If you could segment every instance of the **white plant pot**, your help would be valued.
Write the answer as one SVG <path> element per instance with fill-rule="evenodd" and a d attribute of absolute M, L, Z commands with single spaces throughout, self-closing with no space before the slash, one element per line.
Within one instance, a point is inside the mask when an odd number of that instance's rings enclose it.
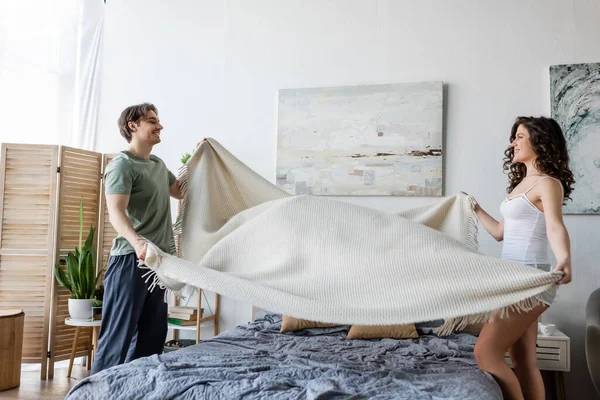
<path fill-rule="evenodd" d="M 92 320 L 92 309 L 93 299 L 74 299 L 68 298 L 68 309 L 70 316 L 72 320 Z"/>

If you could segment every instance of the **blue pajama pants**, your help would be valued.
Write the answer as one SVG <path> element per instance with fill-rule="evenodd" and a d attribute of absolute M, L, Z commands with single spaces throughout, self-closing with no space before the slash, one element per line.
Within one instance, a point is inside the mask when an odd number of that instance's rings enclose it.
<path fill-rule="evenodd" d="M 156 286 L 151 293 L 148 289 L 151 279 L 147 284 L 141 276 L 149 270 L 138 268 L 136 253 L 129 254 L 110 257 L 104 280 L 105 291 L 103 299 L 102 320 L 96 353 L 92 368 L 92 374 L 137 358 L 158 354 L 162 354 L 167 333 L 167 322 L 168 306 L 165 300 L 165 290 Z M 135 334 L 137 339 L 132 343 Z"/>

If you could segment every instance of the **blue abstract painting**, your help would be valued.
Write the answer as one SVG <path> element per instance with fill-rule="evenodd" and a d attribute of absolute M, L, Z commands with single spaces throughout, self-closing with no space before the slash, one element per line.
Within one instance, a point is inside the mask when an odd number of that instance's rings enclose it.
<path fill-rule="evenodd" d="M 443 158 L 443 82 L 416 83 L 280 90 L 278 108 L 277 185 L 292 194 L 368 196 L 372 195 L 395 196 L 442 196 Z"/>
<path fill-rule="evenodd" d="M 570 160 L 570 165 L 576 181 L 572 195 L 572 201 L 568 201 L 564 208 L 564 212 L 570 214 L 600 214 L 600 67 L 600 63 L 556 65 L 550 67 L 551 116 L 561 125 L 566 137 Z"/>

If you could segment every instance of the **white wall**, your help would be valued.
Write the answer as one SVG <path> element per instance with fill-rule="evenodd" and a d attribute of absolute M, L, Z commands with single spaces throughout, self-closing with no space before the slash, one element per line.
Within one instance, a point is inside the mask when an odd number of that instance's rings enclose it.
<path fill-rule="evenodd" d="M 155 151 L 174 169 L 178 168 L 180 155 L 204 137 L 213 136 L 249 166 L 273 182 L 275 177 L 277 89 L 289 88 L 443 80 L 446 84 L 445 147 L 445 186 L 447 195 L 463 190 L 472 193 L 496 218 L 507 180 L 502 171 L 502 159 L 512 123 L 517 115 L 549 115 L 549 65 L 600 61 L 600 2 L 590 0 L 482 1 L 347 1 L 306 0 L 284 1 L 194 1 L 122 0 L 106 2 L 105 57 L 98 150 L 115 152 L 125 145 L 116 128 L 116 119 L 124 106 L 143 101 L 155 102 L 164 125 L 163 142 Z M 566 375 L 569 398 L 593 398 L 593 390 L 587 371 L 584 354 L 584 307 L 588 294 L 600 285 L 599 218 L 592 216 L 566 216 L 566 221 L 572 240 L 574 282 L 560 290 L 556 304 L 548 311 L 544 320 L 554 322 L 572 338 L 572 372 Z M 395 211 L 428 202 L 430 198 L 347 198 L 359 204 Z M 230 300 L 224 300 L 222 326 L 228 328 L 249 318 L 250 309 Z M 482 251 L 499 256 L 500 245 L 481 232 Z"/>

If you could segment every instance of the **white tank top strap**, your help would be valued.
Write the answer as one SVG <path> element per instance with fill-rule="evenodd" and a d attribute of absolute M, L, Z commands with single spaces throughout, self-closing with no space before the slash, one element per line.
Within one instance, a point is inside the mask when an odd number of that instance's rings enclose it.
<path fill-rule="evenodd" d="M 539 183 L 543 180 L 550 177 L 549 176 L 545 175 L 544 175 L 526 190 L 523 194 L 525 195 L 531 190 Z"/>
<path fill-rule="evenodd" d="M 564 198 L 564 188 L 562 182 L 558 179 L 554 177 L 550 176 L 548 176 L 552 179 L 553 179 L 559 183 L 560 185 L 562 197 Z"/>
<path fill-rule="evenodd" d="M 539 183 L 543 180 L 547 178 L 553 179 L 559 183 L 561 188 L 561 192 L 564 199 L 564 189 L 561 181 L 558 179 L 549 175 L 544 175 L 542 178 L 537 181 L 528 189 L 522 194 L 525 195 Z"/>

